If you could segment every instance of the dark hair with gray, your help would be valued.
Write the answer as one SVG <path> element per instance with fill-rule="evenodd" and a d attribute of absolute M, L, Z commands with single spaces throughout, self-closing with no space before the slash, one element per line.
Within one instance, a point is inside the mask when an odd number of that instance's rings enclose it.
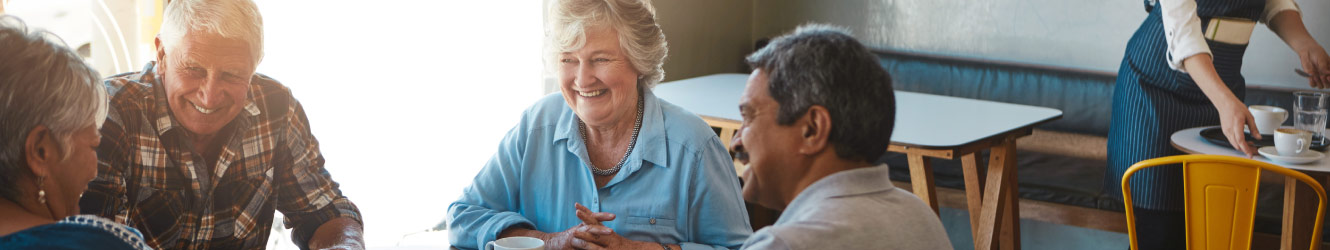
<path fill-rule="evenodd" d="M 0 16 L 0 65 L 0 198 L 17 201 L 19 194 L 17 180 L 28 172 L 23 153 L 24 144 L 30 131 L 37 126 L 45 126 L 51 131 L 60 147 L 62 159 L 67 160 L 72 149 L 70 138 L 74 131 L 95 125 L 99 127 L 105 119 L 108 105 L 105 89 L 101 84 L 99 74 L 87 65 L 80 57 L 53 34 L 43 31 L 30 31 L 22 21 L 13 16 Z"/>
<path fill-rule="evenodd" d="M 804 115 L 811 106 L 820 105 L 828 110 L 832 123 L 828 140 L 835 148 L 841 159 L 872 161 L 877 159 L 886 151 L 894 127 L 895 109 L 894 93 L 890 76 L 878 63 L 877 57 L 844 29 L 820 24 L 807 24 L 799 27 L 792 33 L 774 39 L 765 47 L 750 55 L 746 60 L 751 67 L 764 70 L 768 77 L 770 94 L 779 106 L 777 121 L 779 125 L 788 125 Z"/>

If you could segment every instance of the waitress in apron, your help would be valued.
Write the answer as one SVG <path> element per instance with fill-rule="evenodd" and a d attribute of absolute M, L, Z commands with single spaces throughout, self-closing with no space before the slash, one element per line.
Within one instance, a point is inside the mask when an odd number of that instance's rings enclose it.
<path fill-rule="evenodd" d="M 1300 12 L 1293 0 L 1146 0 L 1145 6 L 1149 14 L 1128 43 L 1116 82 L 1108 142 L 1108 173 L 1104 182 L 1105 192 L 1121 199 L 1121 178 L 1129 166 L 1143 160 L 1182 153 L 1172 147 L 1169 138 L 1172 133 L 1187 128 L 1219 124 L 1234 149 L 1251 156 L 1257 150 L 1244 140 L 1244 127 L 1256 132 L 1254 121 L 1243 101 L 1245 94 L 1245 80 L 1240 73 L 1243 55 L 1253 28 L 1257 22 L 1264 23 L 1299 55 L 1303 70 L 1311 74 L 1309 85 L 1316 88 L 1330 87 L 1330 60 L 1325 51 L 1308 33 L 1302 22 Z M 1185 232 L 1181 168 L 1176 167 L 1148 168 L 1136 173 L 1131 182 L 1135 209 L 1138 244 L 1143 249 L 1185 249 Z"/>

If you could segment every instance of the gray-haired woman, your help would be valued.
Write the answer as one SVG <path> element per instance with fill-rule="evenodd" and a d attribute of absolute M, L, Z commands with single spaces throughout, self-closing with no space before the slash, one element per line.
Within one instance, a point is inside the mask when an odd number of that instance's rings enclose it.
<path fill-rule="evenodd" d="M 96 174 L 96 148 L 100 142 L 98 128 L 107 115 L 106 91 L 100 87 L 97 73 L 86 65 L 81 58 L 66 47 L 48 38 L 49 33 L 29 31 L 19 19 L 0 15 L 0 78 L 0 249 L 148 249 L 137 230 L 94 216 L 78 214 L 78 199 Z"/>
<path fill-rule="evenodd" d="M 528 236 L 544 239 L 547 249 L 652 249 L 737 248 L 752 232 L 729 154 L 710 128 L 696 116 L 654 96 L 649 88 L 663 78 L 662 66 L 667 44 L 650 5 L 639 0 L 554 0 L 550 9 L 546 44 L 547 60 L 559 77 L 561 94 L 547 96 L 525 112 L 522 120 L 501 143 L 498 151 L 450 209 L 449 232 L 454 247 L 475 248 L 501 237 Z"/>

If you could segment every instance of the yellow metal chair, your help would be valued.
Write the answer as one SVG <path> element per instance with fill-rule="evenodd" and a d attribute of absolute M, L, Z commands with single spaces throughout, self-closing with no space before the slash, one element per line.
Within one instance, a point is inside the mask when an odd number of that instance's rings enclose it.
<path fill-rule="evenodd" d="M 1259 161 L 1239 157 L 1212 155 L 1179 155 L 1146 160 L 1135 164 L 1126 171 L 1122 179 L 1122 190 L 1131 248 L 1138 250 L 1134 215 L 1129 180 L 1134 173 L 1142 169 L 1156 166 L 1172 164 L 1182 164 L 1184 180 L 1185 214 L 1187 237 L 1187 249 L 1250 249 L 1257 191 L 1261 170 L 1267 170 L 1293 177 L 1310 186 L 1316 191 L 1319 201 L 1311 242 L 1320 242 L 1323 217 L 1325 210 L 1326 194 L 1322 186 L 1305 174 L 1290 169 Z M 1319 244 L 1312 244 L 1311 249 L 1315 250 Z"/>

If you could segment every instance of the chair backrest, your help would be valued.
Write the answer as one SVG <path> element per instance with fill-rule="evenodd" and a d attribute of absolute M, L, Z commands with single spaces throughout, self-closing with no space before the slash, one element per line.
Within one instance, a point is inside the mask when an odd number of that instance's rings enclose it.
<path fill-rule="evenodd" d="M 1295 178 L 1313 188 L 1318 196 L 1319 202 L 1312 234 L 1312 242 L 1320 242 L 1323 216 L 1325 211 L 1326 195 L 1323 187 L 1306 174 L 1276 165 L 1240 157 L 1213 155 L 1179 155 L 1152 159 L 1139 162 L 1130 167 L 1123 176 L 1121 184 L 1128 227 L 1131 249 L 1137 249 L 1137 240 L 1129 180 L 1134 173 L 1142 169 L 1163 165 L 1182 164 L 1183 169 L 1187 239 L 1187 249 L 1249 249 L 1250 247 L 1257 192 L 1261 170 L 1267 170 Z M 1310 244 L 1314 250 L 1318 244 Z"/>

